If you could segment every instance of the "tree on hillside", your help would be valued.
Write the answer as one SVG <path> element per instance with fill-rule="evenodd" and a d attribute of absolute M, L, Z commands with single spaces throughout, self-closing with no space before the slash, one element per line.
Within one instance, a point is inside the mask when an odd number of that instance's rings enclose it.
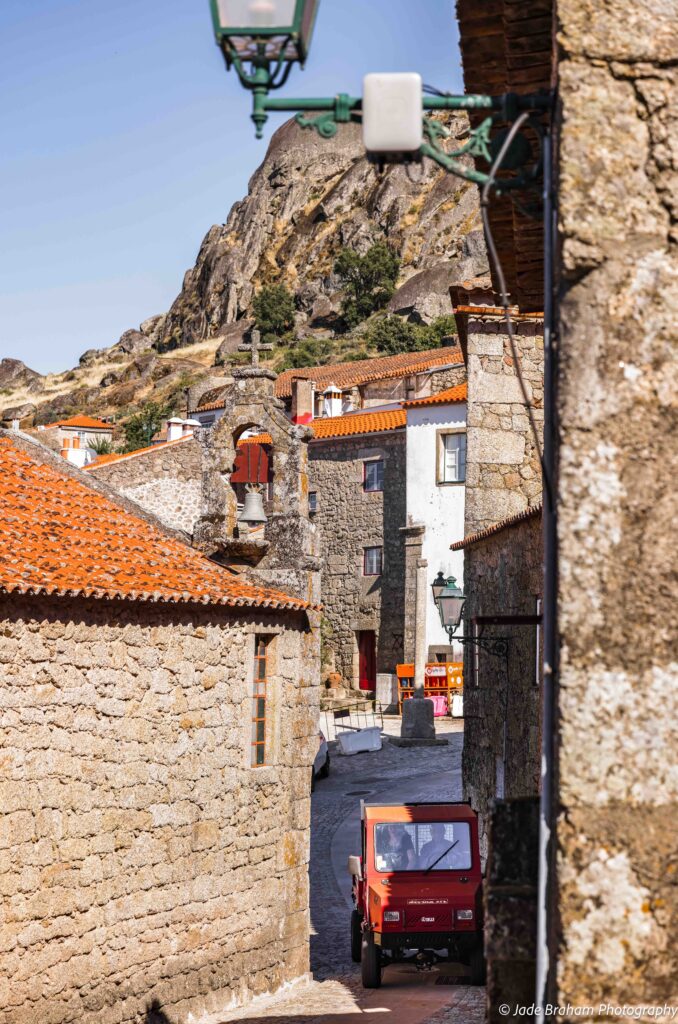
<path fill-rule="evenodd" d="M 343 248 L 335 262 L 334 270 L 345 288 L 345 296 L 342 305 L 342 317 L 347 328 L 353 327 L 387 304 L 393 294 L 400 266 L 399 256 L 385 243 L 377 242 L 362 256 L 350 249 Z"/>
<path fill-rule="evenodd" d="M 443 338 L 457 332 L 453 316 L 439 317 L 429 325 L 414 324 L 395 315 L 380 317 L 372 321 L 365 332 L 364 338 L 370 347 L 386 354 L 392 355 L 410 351 L 420 351 L 440 347 Z"/>
<path fill-rule="evenodd" d="M 137 413 L 132 416 L 122 425 L 125 436 L 125 442 L 121 450 L 125 452 L 133 451 L 150 445 L 152 437 L 159 431 L 171 410 L 169 406 L 156 402 L 149 402 Z"/>
<path fill-rule="evenodd" d="M 263 343 L 271 343 L 288 333 L 294 325 L 295 304 L 293 295 L 281 284 L 265 286 L 256 294 L 252 302 L 255 324 L 261 334 Z"/>
<path fill-rule="evenodd" d="M 327 363 L 332 359 L 334 352 L 332 340 L 324 338 L 308 338 L 298 343 L 285 354 L 277 368 L 279 372 L 289 368 L 298 368 L 315 366 Z"/>

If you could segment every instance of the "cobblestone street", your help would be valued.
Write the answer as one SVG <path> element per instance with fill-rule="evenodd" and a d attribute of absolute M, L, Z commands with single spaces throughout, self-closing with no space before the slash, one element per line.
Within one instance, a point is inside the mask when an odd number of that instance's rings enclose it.
<path fill-rule="evenodd" d="M 359 800 L 403 801 L 461 799 L 460 767 L 463 735 L 460 722 L 448 721 L 438 731 L 447 735 L 450 745 L 416 749 L 395 747 L 386 740 L 381 751 L 341 758 L 333 748 L 330 778 L 317 781 L 312 808 L 311 887 L 311 978 L 272 997 L 259 999 L 238 1010 L 204 1019 L 199 1024 L 224 1024 L 233 1020 L 259 1024 L 272 1019 L 291 1024 L 343 1024 L 362 1014 L 387 1014 L 392 1024 L 479 1024 L 484 1018 L 484 990 L 454 981 L 464 969 L 450 964 L 428 972 L 418 972 L 410 965 L 395 965 L 385 970 L 382 989 L 367 991 L 361 987 L 359 966 L 351 962 L 349 946 L 350 880 L 346 870 L 347 854 L 359 851 Z"/>

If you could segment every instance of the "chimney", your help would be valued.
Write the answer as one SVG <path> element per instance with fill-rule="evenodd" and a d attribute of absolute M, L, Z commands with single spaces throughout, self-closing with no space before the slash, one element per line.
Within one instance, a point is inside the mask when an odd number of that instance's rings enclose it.
<path fill-rule="evenodd" d="M 167 442 L 174 441 L 182 437 L 184 433 L 183 428 L 183 419 L 176 417 L 172 417 L 167 420 Z"/>
<path fill-rule="evenodd" d="M 333 383 L 327 387 L 323 393 L 323 415 L 327 417 L 336 417 L 342 415 L 342 391 Z"/>
<path fill-rule="evenodd" d="M 291 416 L 292 422 L 300 424 L 309 424 L 313 419 L 314 391 L 314 386 L 313 381 L 301 378 L 293 379 L 291 387 L 292 391 Z"/>
<path fill-rule="evenodd" d="M 196 428 L 198 429 L 202 427 L 201 422 L 195 419 L 189 418 L 184 420 L 182 426 L 182 436 L 186 436 L 192 434 Z"/>

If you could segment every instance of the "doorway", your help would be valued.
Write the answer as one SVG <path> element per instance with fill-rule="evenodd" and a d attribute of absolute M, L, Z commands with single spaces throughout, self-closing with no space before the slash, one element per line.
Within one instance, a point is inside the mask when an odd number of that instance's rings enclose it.
<path fill-rule="evenodd" d="M 357 637 L 359 657 L 359 689 L 367 691 L 374 691 L 376 687 L 376 635 L 374 630 L 363 630 L 357 632 Z"/>

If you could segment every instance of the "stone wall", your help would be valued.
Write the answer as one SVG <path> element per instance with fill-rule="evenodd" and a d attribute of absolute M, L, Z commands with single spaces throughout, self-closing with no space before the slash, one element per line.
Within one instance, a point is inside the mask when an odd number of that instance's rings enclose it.
<path fill-rule="evenodd" d="M 309 447 L 309 489 L 317 494 L 318 510 L 313 516 L 323 557 L 321 587 L 324 613 L 332 627 L 327 642 L 334 653 L 335 667 L 349 686 L 356 685 L 358 673 L 356 631 L 373 629 L 377 635 L 377 672 L 392 673 L 403 655 L 404 613 L 404 545 L 400 530 L 406 520 L 406 442 L 404 429 L 387 433 L 314 442 Z M 364 492 L 363 487 L 363 461 L 376 456 L 384 457 L 384 492 Z M 382 545 L 383 549 L 383 576 L 363 576 L 363 547 Z"/>
<path fill-rule="evenodd" d="M 483 529 L 519 512 L 541 500 L 541 470 L 509 343 L 504 320 L 497 314 L 479 316 L 474 314 L 467 323 L 468 407 L 466 501 L 465 507 L 466 533 Z M 516 344 L 540 436 L 543 420 L 543 329 L 541 321 L 519 319 L 515 321 Z"/>
<path fill-rule="evenodd" d="M 133 500 L 171 527 L 182 530 L 191 535 L 201 510 L 202 491 L 200 446 L 196 440 L 191 439 L 139 455 L 135 455 L 88 470 L 88 475 L 104 482 L 115 488 L 118 492 Z"/>
<path fill-rule="evenodd" d="M 676 405 L 676 310 L 678 306 L 678 160 L 674 143 L 678 108 L 678 24 L 675 5 L 619 0 L 612 4 L 584 4 L 579 0 L 559 0 L 559 95 L 561 110 L 558 180 L 562 256 L 558 331 L 560 359 L 559 628 L 562 639 L 558 704 L 559 792 L 557 900 L 560 932 L 554 995 L 562 1002 L 659 1004 L 675 995 L 678 947 L 675 851 L 678 845 L 678 657 L 676 639 L 676 480 L 678 476 Z"/>
<path fill-rule="evenodd" d="M 3 768 L 0 861 L 3 913 L 0 922 L 0 1023 L 11 1024 L 140 1024 L 155 1001 L 171 1024 L 179 1024 L 274 988 L 308 971 L 308 883 L 310 766 L 317 748 L 318 664 L 309 658 L 304 616 L 230 611 L 226 608 L 0 596 L 0 655 L 3 683 Z M 254 635 L 278 633 L 271 642 L 269 767 L 250 768 L 252 659 Z"/>
<path fill-rule="evenodd" d="M 481 842 L 485 853 L 488 815 L 492 799 L 534 796 L 539 793 L 540 749 L 540 687 L 537 681 L 537 631 L 535 626 L 512 625 L 482 628 L 485 636 L 510 636 L 508 660 L 481 652 L 478 657 L 477 685 L 473 685 L 473 649 L 465 651 L 464 686 L 465 737 L 462 760 L 464 794 L 480 815 Z M 464 591 L 468 596 L 465 611 L 468 624 L 475 615 L 536 614 L 536 600 L 542 593 L 542 562 L 541 517 L 536 515 L 475 542 L 465 548 Z"/>

